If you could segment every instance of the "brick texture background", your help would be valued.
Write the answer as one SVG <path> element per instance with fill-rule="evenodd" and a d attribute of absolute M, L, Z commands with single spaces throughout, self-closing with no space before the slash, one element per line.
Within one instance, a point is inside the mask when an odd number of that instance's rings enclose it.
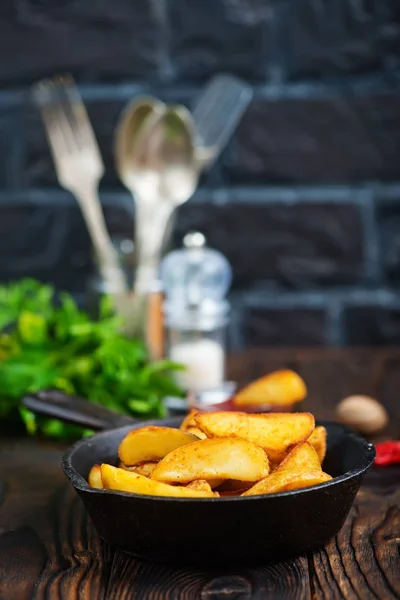
<path fill-rule="evenodd" d="M 172 242 L 177 246 L 189 228 L 204 231 L 210 244 L 225 253 L 233 265 L 231 347 L 262 345 L 400 344 L 400 3 L 396 0 L 123 0 L 2 0 L 0 8 L 0 280 L 4 281 L 30 274 L 82 295 L 93 270 L 88 236 L 75 200 L 59 188 L 38 113 L 31 103 L 30 84 L 39 78 L 69 69 L 79 82 L 107 167 L 100 191 L 110 231 L 120 238 L 131 236 L 134 209 L 132 201 L 117 179 L 113 162 L 113 132 L 118 115 L 127 102 L 141 93 L 152 93 L 169 102 L 183 102 L 190 107 L 206 79 L 221 70 L 236 73 L 254 84 L 255 97 L 235 136 L 215 167 L 203 177 L 197 194 L 179 211 Z"/>

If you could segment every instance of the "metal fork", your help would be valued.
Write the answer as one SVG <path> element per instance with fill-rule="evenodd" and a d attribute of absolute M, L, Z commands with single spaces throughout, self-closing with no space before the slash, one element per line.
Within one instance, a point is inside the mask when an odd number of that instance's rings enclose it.
<path fill-rule="evenodd" d="M 98 194 L 99 182 L 104 173 L 104 168 L 97 142 L 81 97 L 72 76 L 66 75 L 38 82 L 33 88 L 34 99 L 41 112 L 58 180 L 61 186 L 72 193 L 78 202 L 86 223 L 96 253 L 102 277 L 117 294 L 126 290 L 126 280 L 118 261 L 117 256 L 108 233 Z"/>
<path fill-rule="evenodd" d="M 251 101 L 253 96 L 253 88 L 238 77 L 227 74 L 220 74 L 213 77 L 201 94 L 192 110 L 192 114 L 198 137 L 196 141 L 197 149 L 196 148 L 197 158 L 203 169 L 209 169 L 224 149 Z"/>

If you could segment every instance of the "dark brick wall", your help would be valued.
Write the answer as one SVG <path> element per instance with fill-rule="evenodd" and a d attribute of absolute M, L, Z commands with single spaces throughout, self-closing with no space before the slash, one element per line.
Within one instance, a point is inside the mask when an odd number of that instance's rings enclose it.
<path fill-rule="evenodd" d="M 117 236 L 130 236 L 134 216 L 133 203 L 118 181 L 113 164 L 113 129 L 122 107 L 137 94 L 152 93 L 167 101 L 191 103 L 206 80 L 221 69 L 237 73 L 255 85 L 255 98 L 230 145 L 212 171 L 204 176 L 195 197 L 180 210 L 173 237 L 175 246 L 190 227 L 203 230 L 211 244 L 226 254 L 233 266 L 231 346 L 260 345 L 400 344 L 400 3 L 396 0 L 112 0 L 1 0 L 0 11 L 0 280 L 32 275 L 82 295 L 92 268 L 89 238 L 74 199 L 58 187 L 39 116 L 31 104 L 29 86 L 35 79 L 69 69 L 79 81 L 107 166 L 100 190 L 110 231 Z"/>

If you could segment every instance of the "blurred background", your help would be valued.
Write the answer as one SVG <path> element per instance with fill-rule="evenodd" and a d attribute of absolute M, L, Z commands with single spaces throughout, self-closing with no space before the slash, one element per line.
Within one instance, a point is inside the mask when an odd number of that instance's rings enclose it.
<path fill-rule="evenodd" d="M 376 345 L 400 343 L 400 4 L 393 0 L 99 0 L 1 0 L 0 17 L 0 282 L 31 276 L 72 292 L 81 301 L 93 269 L 91 244 L 76 200 L 59 186 L 38 110 L 33 106 L 29 86 L 38 79 L 59 72 L 70 71 L 77 80 L 101 148 L 107 171 L 101 183 L 101 196 L 110 233 L 123 240 L 132 238 L 133 202 L 116 175 L 113 154 L 114 129 L 122 108 L 137 95 L 150 93 L 165 101 L 190 104 L 211 76 L 220 72 L 236 73 L 254 86 L 254 99 L 229 145 L 216 165 L 202 179 L 196 195 L 180 209 L 173 233 L 173 245 L 180 246 L 184 235 L 193 228 L 205 234 L 209 245 L 223 253 L 231 263 L 234 278 L 230 296 L 234 310 L 229 328 L 229 349 L 274 345 Z"/>

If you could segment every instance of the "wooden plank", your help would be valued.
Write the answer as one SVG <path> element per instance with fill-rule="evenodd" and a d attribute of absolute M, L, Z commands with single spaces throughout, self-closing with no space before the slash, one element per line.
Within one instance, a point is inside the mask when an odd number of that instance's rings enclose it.
<path fill-rule="evenodd" d="M 0 461 L 0 479 L 5 489 L 0 515 L 0 565 L 5 559 L 8 569 L 0 568 L 0 596 L 1 600 L 22 599 L 73 598 L 75 593 L 82 599 L 102 598 L 101 586 L 102 554 L 100 539 L 94 532 L 80 501 L 69 485 L 60 468 L 61 448 L 42 447 L 31 441 L 24 441 L 10 448 L 8 444 L 1 446 Z M 33 544 L 33 539 L 38 541 L 31 553 L 26 552 Z M 9 539 L 11 535 L 14 547 L 9 552 Z M 30 585 L 22 586 L 19 579 L 26 580 Z"/>
<path fill-rule="evenodd" d="M 296 600 L 306 600 L 310 599 L 309 590 L 308 565 L 305 557 L 257 569 L 217 569 L 204 571 L 195 569 L 175 569 L 167 566 L 148 563 L 132 559 L 121 553 L 109 550 L 109 557 L 112 561 L 112 569 L 106 571 L 107 584 L 106 597 L 121 600 L 128 597 L 137 600 L 162 600 L 167 599 L 192 600 L 199 597 L 203 600 L 226 599 L 257 599 L 281 600 L 285 598 Z"/>
<path fill-rule="evenodd" d="M 336 538 L 329 543 L 324 549 L 310 556 L 311 576 L 311 583 L 315 598 L 327 600 L 345 598 L 350 600 L 357 599 L 362 600 L 377 599 L 394 600 L 400 597 L 400 556 L 399 552 L 400 536 L 400 491 L 397 484 L 397 491 L 387 496 L 367 488 L 362 488 L 346 522 Z M 400 478 L 400 469 L 396 476 Z"/>
<path fill-rule="evenodd" d="M 349 395 L 358 394 L 376 395 L 375 386 L 376 373 L 380 370 L 380 357 L 372 355 L 355 354 L 347 359 L 335 357 L 328 361 L 321 355 L 311 359 L 302 360 L 299 364 L 297 370 L 306 382 L 308 389 L 308 396 L 302 407 L 306 410 L 310 410 L 317 418 L 334 420 L 336 406 L 341 400 Z"/>
<path fill-rule="evenodd" d="M 316 598 L 358 598 L 362 600 L 372 598 L 400 598 L 399 572 L 400 568 L 399 548 L 400 540 L 400 467 L 385 468 L 372 468 L 368 474 L 354 506 L 344 526 L 336 538 L 321 551 L 310 557 L 311 577 L 311 586 Z M 400 383 L 400 361 L 396 358 L 388 359 L 386 352 L 350 353 L 348 360 L 328 361 L 322 359 L 325 369 L 319 382 L 321 395 L 326 388 L 331 405 L 330 409 L 334 415 L 334 406 L 340 397 L 355 393 L 363 393 L 371 395 L 383 402 L 391 414 L 390 424 L 379 438 L 399 435 L 400 415 L 398 411 L 397 391 Z M 318 404 L 314 397 L 314 410 L 318 415 Z M 312 367 L 311 361 L 307 361 L 306 370 Z M 303 376 L 308 379 L 303 370 Z"/>

